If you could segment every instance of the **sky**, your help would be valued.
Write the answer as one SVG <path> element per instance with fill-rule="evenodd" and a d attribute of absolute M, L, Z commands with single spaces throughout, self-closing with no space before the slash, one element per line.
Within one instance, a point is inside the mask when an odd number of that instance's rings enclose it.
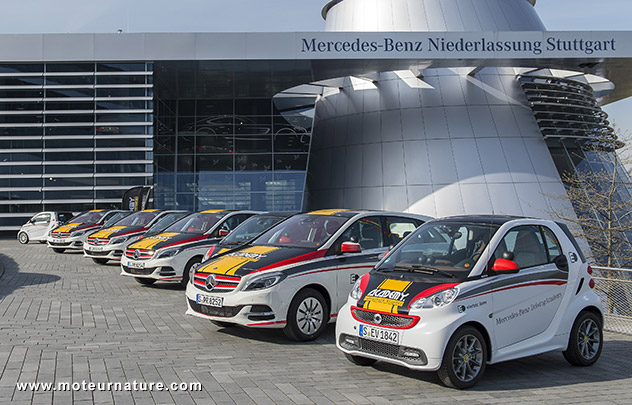
<path fill-rule="evenodd" d="M 321 10 L 328 0 L 54 0 L 0 0 L 0 34 L 35 33 L 99 33 L 116 32 L 119 28 L 126 32 L 275 32 L 322 31 L 324 27 Z M 537 0 L 536 9 L 548 30 L 571 30 L 578 31 L 601 30 L 632 30 L 632 0 Z M 606 106 L 604 110 L 609 114 L 610 119 L 621 131 L 632 133 L 632 97 Z"/>

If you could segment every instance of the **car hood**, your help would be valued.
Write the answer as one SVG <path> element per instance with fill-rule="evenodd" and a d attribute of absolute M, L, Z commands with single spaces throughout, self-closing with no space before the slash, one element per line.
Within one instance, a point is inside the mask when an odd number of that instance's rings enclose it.
<path fill-rule="evenodd" d="M 113 226 L 113 227 L 102 229 L 90 235 L 90 238 L 94 238 L 111 239 L 116 237 L 123 236 L 133 233 L 143 232 L 147 230 L 147 228 L 136 226 Z"/>
<path fill-rule="evenodd" d="M 65 233 L 74 232 L 91 228 L 98 227 L 99 225 L 95 223 L 70 223 L 61 226 L 53 230 L 52 233 Z"/>
<path fill-rule="evenodd" d="M 174 247 L 189 243 L 195 242 L 208 239 L 208 235 L 196 233 L 163 233 L 153 236 L 144 238 L 130 245 L 127 249 L 132 249 L 155 250 L 162 249 L 168 247 Z"/>
<path fill-rule="evenodd" d="M 361 297 L 356 306 L 368 309 L 383 312 L 401 314 L 407 314 L 411 303 L 420 298 L 428 297 L 434 294 L 447 289 L 453 288 L 459 284 L 454 282 L 447 282 L 439 280 L 437 282 L 425 281 L 419 281 L 409 277 L 399 277 L 389 273 L 382 273 L 373 271 L 364 275 L 360 281 L 360 287 L 363 292 Z"/>
<path fill-rule="evenodd" d="M 251 246 L 247 245 L 215 258 L 205 263 L 197 269 L 197 273 L 217 274 L 224 275 L 242 277 L 249 274 L 278 268 L 284 266 L 296 263 L 301 263 L 318 258 L 323 257 L 326 251 L 322 250 L 316 250 L 305 248 L 266 246 Z"/>

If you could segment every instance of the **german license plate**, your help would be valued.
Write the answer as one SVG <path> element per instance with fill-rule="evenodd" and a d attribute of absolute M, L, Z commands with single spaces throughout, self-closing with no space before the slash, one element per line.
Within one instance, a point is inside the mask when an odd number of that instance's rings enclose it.
<path fill-rule="evenodd" d="M 146 268 L 145 267 L 145 263 L 143 262 L 131 262 L 131 261 L 127 263 L 127 266 L 131 268 L 142 269 Z"/>
<path fill-rule="evenodd" d="M 222 307 L 223 305 L 223 297 L 217 297 L 209 295 L 203 294 L 197 294 L 196 298 L 196 302 L 199 304 L 204 305 L 215 307 Z"/>
<path fill-rule="evenodd" d="M 54 238 L 50 240 L 53 242 L 51 243 L 64 243 L 66 242 L 65 239 L 62 239 Z"/>
<path fill-rule="evenodd" d="M 95 252 L 99 252 L 103 251 L 103 247 L 101 246 L 99 246 L 85 245 L 85 249 L 89 251 Z"/>
<path fill-rule="evenodd" d="M 367 325 L 361 324 L 359 330 L 359 336 L 365 338 L 378 341 L 394 344 L 399 344 L 399 331 L 390 330 L 379 328 L 372 327 Z"/>

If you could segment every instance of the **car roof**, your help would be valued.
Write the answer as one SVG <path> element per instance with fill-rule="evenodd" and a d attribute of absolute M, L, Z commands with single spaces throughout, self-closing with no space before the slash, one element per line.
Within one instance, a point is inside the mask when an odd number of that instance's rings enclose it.
<path fill-rule="evenodd" d="M 485 223 L 489 224 L 502 225 L 510 221 L 522 219 L 534 219 L 536 218 L 524 217 L 520 216 L 500 215 L 468 215 L 452 216 L 439 218 L 433 221 L 457 221 L 475 223 Z"/>
<path fill-rule="evenodd" d="M 386 215 L 391 216 L 407 216 L 422 219 L 427 221 L 433 218 L 422 214 L 398 212 L 379 210 L 365 210 L 359 209 L 355 210 L 343 209 L 324 209 L 304 213 L 307 215 L 321 215 L 338 216 L 342 217 L 351 218 L 357 215 L 364 214 Z"/>

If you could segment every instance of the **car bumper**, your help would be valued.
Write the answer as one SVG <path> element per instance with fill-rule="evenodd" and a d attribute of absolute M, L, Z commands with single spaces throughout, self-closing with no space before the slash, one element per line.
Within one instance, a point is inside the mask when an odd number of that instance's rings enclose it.
<path fill-rule="evenodd" d="M 128 243 L 123 243 L 111 245 L 92 245 L 86 242 L 83 247 L 84 255 L 85 257 L 97 259 L 107 259 L 118 260 L 123 256 L 125 248 Z"/>
<path fill-rule="evenodd" d="M 47 246 L 51 248 L 59 248 L 68 249 L 83 250 L 84 240 L 84 235 L 80 236 L 64 238 L 47 238 Z"/>
<path fill-rule="evenodd" d="M 178 282 L 182 280 L 183 274 L 183 269 L 187 262 L 187 258 L 179 259 L 178 256 L 160 259 L 138 260 L 130 259 L 122 255 L 121 260 L 121 275 L 126 276 L 140 278 L 150 278 L 163 281 L 169 281 Z"/>
<path fill-rule="evenodd" d="M 428 316 L 425 320 L 423 315 L 418 323 L 410 329 L 378 328 L 398 332 L 399 336 L 397 343 L 387 342 L 373 338 L 361 337 L 360 332 L 362 325 L 373 326 L 354 319 L 351 313 L 351 306 L 348 302 L 340 311 L 336 325 L 336 344 L 339 349 L 348 354 L 379 360 L 416 370 L 435 371 L 439 369 L 445 348 L 452 333 L 451 325 L 455 317 L 449 316 L 443 322 L 436 316 Z"/>
<path fill-rule="evenodd" d="M 206 292 L 188 283 L 186 288 L 187 308 L 186 314 L 206 319 L 220 321 L 250 327 L 275 328 L 282 328 L 286 325 L 287 303 L 280 298 L 281 294 L 275 293 L 276 286 L 269 289 L 258 291 L 235 291 L 228 293 L 218 293 Z M 221 300 L 221 305 L 214 306 L 198 304 L 198 294 L 212 297 Z"/>

